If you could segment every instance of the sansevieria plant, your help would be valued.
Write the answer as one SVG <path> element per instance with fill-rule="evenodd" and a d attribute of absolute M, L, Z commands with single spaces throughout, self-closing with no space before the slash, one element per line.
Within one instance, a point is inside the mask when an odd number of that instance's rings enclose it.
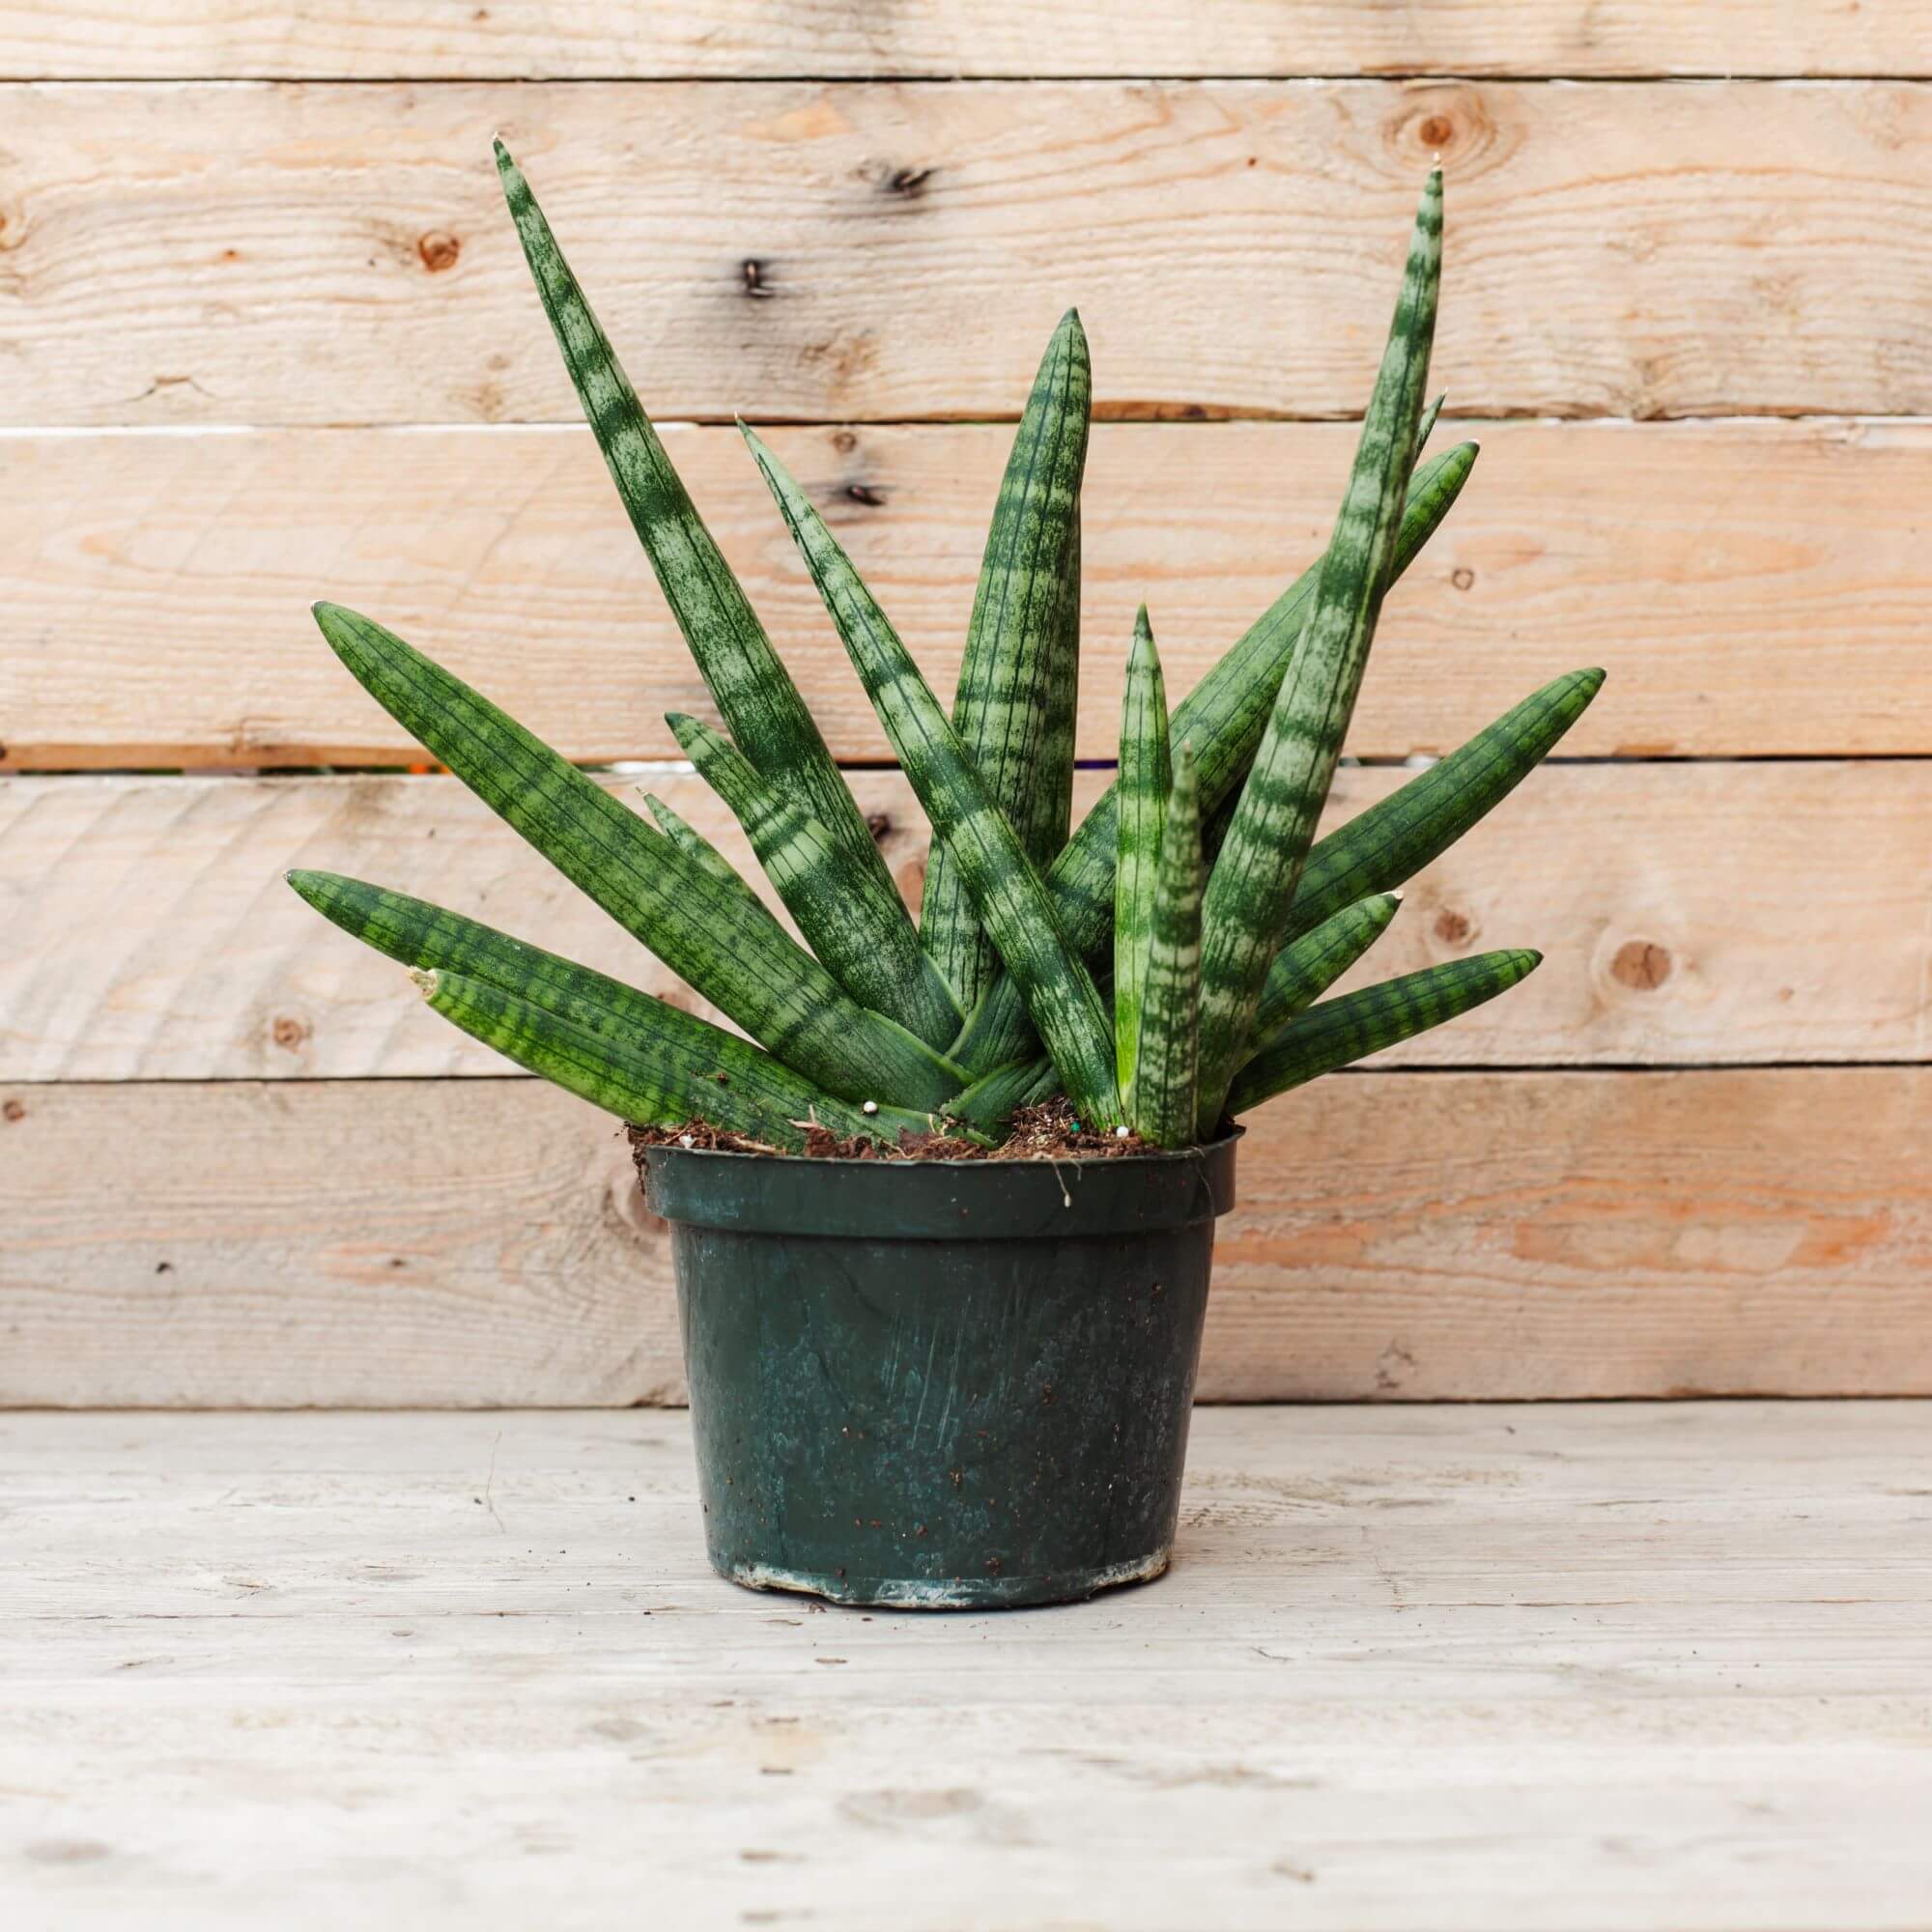
<path fill-rule="evenodd" d="M 515 1062 L 634 1123 L 676 1128 L 697 1120 L 775 1150 L 802 1150 L 815 1129 L 890 1148 L 938 1132 L 993 1145 L 1017 1107 L 1065 1094 L 1080 1123 L 1171 1150 L 1202 1141 L 1271 1096 L 1455 1017 L 1507 989 L 1539 963 L 1529 951 L 1492 952 L 1320 1001 L 1392 920 L 1399 887 L 1504 798 L 1577 720 L 1603 681 L 1595 668 L 1562 675 L 1347 825 L 1315 838 L 1385 594 L 1440 524 L 1472 470 L 1474 443 L 1418 461 L 1434 414 L 1423 400 L 1437 301 L 1442 220 L 1440 175 L 1425 186 L 1386 349 L 1329 547 L 1171 713 L 1146 611 L 1129 644 L 1117 782 L 1075 829 L 1071 822 L 1080 592 L 1081 488 L 1092 397 L 1087 342 L 1073 311 L 1053 331 L 995 505 L 953 705 L 942 705 L 831 530 L 770 449 L 743 433 L 935 835 L 917 923 L 781 659 L 685 490 L 517 165 L 498 143 L 497 164 L 540 297 L 611 476 L 726 729 L 679 715 L 668 721 L 685 753 L 733 814 L 804 944 L 700 835 L 654 797 L 649 822 L 457 678 L 372 620 L 326 603 L 315 613 L 336 654 L 386 710 L 590 897 L 742 1031 L 734 1033 L 449 909 L 335 874 L 298 870 L 289 882 L 330 921 L 412 969 L 435 1009 Z"/>

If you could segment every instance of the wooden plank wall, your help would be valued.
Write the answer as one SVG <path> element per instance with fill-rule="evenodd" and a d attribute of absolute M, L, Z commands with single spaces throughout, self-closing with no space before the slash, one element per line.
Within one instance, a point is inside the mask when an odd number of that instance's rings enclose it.
<path fill-rule="evenodd" d="M 1604 698 L 1533 786 L 1416 884 L 1376 974 L 1498 944 L 1541 944 L 1546 968 L 1510 1001 L 1262 1113 L 1223 1244 L 1203 1393 L 1229 1399 L 1932 1392 L 1932 655 L 1925 646 L 1932 462 L 1932 2 L 1449 0 L 1431 8 L 1201 0 L 1023 9 L 1007 1 L 702 0 L 639 16 L 587 0 L 265 8 L 249 0 L 14 0 L 0 10 L 0 1402 L 140 1405 L 644 1403 L 681 1394 L 664 1230 L 643 1211 L 608 1122 L 489 1060 L 280 886 L 288 864 L 327 864 L 432 893 L 651 982 L 652 968 L 445 777 L 408 775 L 412 750 L 314 639 L 303 607 L 325 593 L 386 616 L 586 764 L 665 760 L 667 708 L 709 709 L 582 430 L 497 197 L 487 137 L 512 138 L 702 501 L 915 888 L 923 830 L 727 422 L 764 419 L 948 689 L 1009 424 L 1051 319 L 1076 300 L 1094 337 L 1098 399 L 1088 500 L 1083 756 L 1107 758 L 1132 606 L 1151 602 L 1177 688 L 1191 683 L 1317 550 L 1339 491 L 1422 167 L 1442 156 L 1450 208 L 1439 380 L 1484 455 L 1463 502 L 1390 605 L 1337 800 L 1354 810 L 1557 670 L 1606 664 Z M 689 775 L 650 777 L 743 857 Z"/>

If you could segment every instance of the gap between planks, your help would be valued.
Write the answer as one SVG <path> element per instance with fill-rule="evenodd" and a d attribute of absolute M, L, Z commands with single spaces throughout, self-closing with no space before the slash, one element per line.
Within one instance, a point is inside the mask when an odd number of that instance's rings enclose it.
<path fill-rule="evenodd" d="M 1932 1069 L 1916 1066 L 1620 1073 L 1362 1073 L 1316 1084 L 1258 1111 L 1240 1153 L 1236 1209 L 1220 1224 L 1200 1391 L 1213 1402 L 1932 1393 Z M 629 1405 L 681 1400 L 683 1383 L 667 1226 L 648 1212 L 616 1124 L 572 1097 L 524 1078 L 464 1080 L 133 1083 L 0 1087 L 0 1405 L 134 1407 Z"/>
<path fill-rule="evenodd" d="M 317 431 L 14 433 L 5 443 L 16 498 L 0 582 L 17 632 L 62 642 L 0 660 L 0 761 L 15 768 L 409 764 L 421 754 L 340 669 L 306 614 L 319 592 L 382 617 L 582 763 L 665 755 L 664 710 L 708 711 L 708 701 L 584 430 L 563 426 Z M 1604 663 L 1610 683 L 1560 750 L 1567 756 L 1918 754 L 1932 749 L 1932 669 L 1920 635 L 1932 576 L 1902 503 L 1932 497 L 1932 423 L 1865 418 L 1707 424 L 1488 424 L 1478 466 L 1454 512 L 1391 597 L 1349 748 L 1374 757 L 1443 751 L 1559 669 Z M 1238 424 L 1096 428 L 1085 494 L 1083 757 L 1112 757 L 1122 665 L 1137 603 L 1149 602 L 1173 691 L 1193 684 L 1324 544 L 1356 435 L 1350 425 Z M 836 525 L 939 691 L 951 691 L 1009 434 L 1000 426 L 869 427 L 838 423 L 772 438 Z M 665 436 L 838 756 L 856 764 L 890 751 L 733 432 L 679 424 Z M 167 651 L 155 652 L 155 604 L 168 598 Z"/>
<path fill-rule="evenodd" d="M 1932 300 L 1915 156 L 1932 121 L 1932 91 L 1918 83 L 1516 86 L 1510 82 L 1002 83 L 931 88 L 721 83 L 9 88 L 10 193 L 33 214 L 8 260 L 18 305 L 14 407 L 58 421 L 547 418 L 569 407 L 482 145 L 497 125 L 514 139 L 619 345 L 649 365 L 646 399 L 666 416 L 726 417 L 749 397 L 777 420 L 974 415 L 1014 408 L 1053 317 L 1077 299 L 1094 336 L 1100 413 L 1328 417 L 1359 408 L 1421 171 L 1440 153 L 1451 177 L 1450 277 L 1437 363 L 1464 407 L 1574 415 L 1932 410 L 1932 373 L 1917 325 Z M 647 103 L 657 136 L 642 166 L 630 130 Z M 986 262 L 1008 267 L 1002 301 L 983 300 Z M 1868 220 L 1845 219 L 1849 181 Z M 748 302 L 745 262 L 764 268 Z"/>
<path fill-rule="evenodd" d="M 1396 1065 L 1917 1060 L 1925 1050 L 1925 826 L 1932 814 L 1932 760 L 1774 763 L 1548 766 L 1413 882 L 1391 930 L 1343 986 L 1519 943 L 1542 949 L 1545 965 L 1505 998 L 1396 1050 Z M 588 965 L 694 1005 L 693 996 L 452 778 L 12 778 L 0 781 L 0 892 L 15 909 L 0 966 L 0 1079 L 478 1073 L 501 1063 L 423 1007 L 398 967 L 324 923 L 282 881 L 291 866 L 320 867 L 412 891 L 532 937 Z M 856 777 L 857 796 L 909 901 L 921 892 L 927 828 L 901 775 L 883 771 Z M 608 777 L 607 788 L 639 810 L 640 787 L 656 788 L 754 881 L 760 874 L 733 821 L 695 775 Z M 1340 771 L 1325 822 L 1333 827 L 1402 784 L 1402 769 Z M 1109 774 L 1081 771 L 1075 800 L 1084 811 Z"/>

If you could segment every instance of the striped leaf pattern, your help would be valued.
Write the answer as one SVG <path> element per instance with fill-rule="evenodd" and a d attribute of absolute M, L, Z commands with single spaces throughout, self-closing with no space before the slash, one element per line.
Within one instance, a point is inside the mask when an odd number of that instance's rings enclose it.
<path fill-rule="evenodd" d="M 1143 985 L 1148 973 L 1156 887 L 1162 865 L 1162 833 L 1173 779 L 1165 685 L 1146 609 L 1139 609 L 1125 675 L 1115 796 L 1118 820 L 1113 980 L 1118 1082 L 1131 1112 L 1135 1065 L 1140 1043 Z"/>
<path fill-rule="evenodd" d="M 733 890 L 776 924 L 780 923 L 765 903 L 717 848 L 656 794 L 646 792 L 640 793 L 660 830 L 691 862 L 725 888 Z"/>
<path fill-rule="evenodd" d="M 1587 668 L 1552 680 L 1452 753 L 1317 843 L 1310 853 L 1289 919 L 1288 933 L 1292 940 L 1362 896 L 1397 887 L 1441 854 L 1508 795 L 1546 755 L 1588 706 L 1605 678 L 1603 669 Z"/>
<path fill-rule="evenodd" d="M 1073 1102 L 1087 1120 L 1107 1127 L 1122 1122 L 1111 1026 L 1087 967 L 1061 933 L 1050 897 L 1011 826 L 989 796 L 975 764 L 890 623 L 827 527 L 786 471 L 749 429 L 744 432 L 917 797 L 957 864 L 984 928 L 996 944 Z"/>
<path fill-rule="evenodd" d="M 1401 902 L 1401 894 L 1391 892 L 1370 895 L 1346 907 L 1281 950 L 1270 969 L 1257 1015 L 1254 1035 L 1257 1050 L 1264 1050 L 1280 1029 L 1325 992 L 1375 942 L 1390 923 Z"/>
<path fill-rule="evenodd" d="M 1277 950 L 1350 721 L 1386 588 L 1421 415 L 1435 316 L 1441 254 L 1441 177 L 1431 174 L 1416 220 L 1388 342 L 1307 627 L 1289 666 L 1228 837 L 1208 882 L 1204 916 L 1199 1097 L 1204 1130 L 1218 1121 L 1230 1083 L 1247 1054 L 1262 988 Z"/>
<path fill-rule="evenodd" d="M 1055 330 L 1038 369 L 999 490 L 975 598 L 952 712 L 952 725 L 973 758 L 991 798 L 1013 825 L 1029 857 L 1043 869 L 1065 842 L 1070 810 L 1078 639 L 1078 500 L 1087 449 L 1092 385 L 1088 345 L 1076 311 L 1068 310 Z M 929 855 L 920 929 L 923 946 L 965 1009 L 976 1002 L 1000 966 L 955 860 L 937 838 Z"/>
<path fill-rule="evenodd" d="M 918 934 L 902 899 L 895 893 L 889 913 L 854 888 L 855 867 L 797 795 L 766 781 L 728 740 L 699 720 L 673 713 L 667 720 L 685 753 L 736 816 L 761 865 L 814 953 L 854 999 L 906 1027 L 928 1045 L 943 1047 L 956 1035 L 961 1018 L 935 968 L 921 951 Z"/>
<path fill-rule="evenodd" d="M 1197 778 L 1190 745 L 1183 742 L 1175 755 L 1172 794 L 1164 818 L 1148 954 L 1136 1076 L 1129 1101 L 1132 1123 L 1144 1140 L 1165 1149 L 1187 1145 L 1195 1138 L 1202 923 L 1206 874 L 1202 850 Z"/>
<path fill-rule="evenodd" d="M 1319 561 L 1298 578 L 1175 709 L 1171 731 L 1194 744 L 1204 813 L 1212 814 L 1236 792 L 1262 740 L 1289 658 L 1300 635 L 1321 571 Z M 1111 787 L 1093 808 L 1052 866 L 1046 880 L 1068 939 L 1090 959 L 1100 955 L 1112 932 L 1117 828 L 1116 802 Z M 1474 467 L 1478 446 L 1467 441 L 1418 467 L 1410 482 L 1392 571 L 1399 578 L 1449 513 Z M 1024 1057 L 1037 1043 L 1017 988 L 1006 976 L 994 981 L 952 1049 L 952 1057 L 977 1071 Z"/>
<path fill-rule="evenodd" d="M 1316 1006 L 1288 1024 L 1264 1051 L 1255 1056 L 1239 1073 L 1228 1095 L 1228 1113 L 1237 1116 L 1294 1087 L 1446 1022 L 1502 993 L 1540 964 L 1541 953 L 1521 950 L 1494 952 L 1425 969 Z"/>
<path fill-rule="evenodd" d="M 797 1139 L 791 1122 L 813 1119 L 840 1133 L 895 1133 L 901 1124 L 925 1129 L 929 1116 L 909 1114 L 870 1115 L 827 1094 L 747 1040 L 652 996 L 457 913 L 423 900 L 332 873 L 291 871 L 287 881 L 306 901 L 342 929 L 408 967 L 452 974 L 493 988 L 530 1009 L 525 1029 L 535 1052 L 545 1019 L 602 1039 L 604 1060 L 630 1065 L 633 1092 L 615 1111 L 639 1124 L 679 1125 L 695 1117 L 775 1145 Z M 548 1069 L 519 1053 L 518 1062 L 540 1073 Z"/>
<path fill-rule="evenodd" d="M 414 975 L 431 1007 L 458 1027 L 528 1070 L 623 1119 L 642 1124 L 676 1126 L 694 1115 L 687 1090 L 696 1070 L 658 1038 L 643 1048 L 625 1036 L 597 1031 L 527 1002 L 485 980 L 447 970 L 432 969 Z M 729 1087 L 721 1087 L 701 1110 L 704 1119 L 783 1149 L 803 1148 L 807 1126 L 820 1124 L 842 1136 L 861 1132 L 885 1138 L 884 1114 L 868 1116 L 839 1102 L 820 1102 L 793 1120 L 734 1104 Z M 914 1120 L 924 1130 L 925 1117 L 899 1116 L 899 1121 Z"/>
<path fill-rule="evenodd" d="M 386 710 L 559 870 L 683 979 L 784 1063 L 835 1094 L 860 1100 L 885 1094 L 914 1109 L 936 1108 L 965 1084 L 955 1068 L 897 1024 L 854 1003 L 815 959 L 732 890 L 484 697 L 386 630 L 338 606 L 318 605 L 317 621 L 343 663 Z"/>
<path fill-rule="evenodd" d="M 1033 1059 L 1012 1063 L 981 1076 L 946 1107 L 947 1116 L 988 1133 L 999 1133 L 1018 1107 L 1044 1101 L 1060 1090 L 1059 1076 L 1049 1056 L 1040 1055 Z"/>
<path fill-rule="evenodd" d="M 1066 843 L 1070 829 L 1075 767 L 1081 635 L 1082 528 L 1080 508 L 1076 502 L 1067 558 L 1043 679 L 1048 696 L 1045 738 L 1035 780 L 1021 805 L 1022 817 L 1014 822 L 1026 848 L 1043 873 Z"/>
<path fill-rule="evenodd" d="M 855 801 L 807 708 L 722 553 L 701 521 L 522 173 L 500 140 L 495 148 L 501 185 L 539 295 L 590 427 L 667 601 L 736 744 L 765 778 L 797 792 L 867 878 L 866 892 L 881 905 L 898 895 Z"/>

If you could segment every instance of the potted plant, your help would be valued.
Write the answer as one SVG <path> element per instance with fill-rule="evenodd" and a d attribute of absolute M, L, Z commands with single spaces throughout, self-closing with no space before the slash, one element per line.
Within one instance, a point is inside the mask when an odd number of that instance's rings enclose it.
<path fill-rule="evenodd" d="M 615 484 L 730 735 L 686 716 L 668 721 L 687 755 L 733 812 L 804 944 L 705 839 L 656 798 L 649 822 L 465 684 L 373 621 L 327 604 L 315 614 L 341 661 L 398 721 L 589 896 L 743 1031 L 732 1033 L 453 911 L 331 873 L 292 872 L 294 889 L 335 923 L 411 968 L 433 1008 L 507 1057 L 629 1122 L 650 1205 L 670 1223 L 710 1556 L 726 1577 L 853 1602 L 935 1607 L 1061 1600 L 1159 1574 L 1172 1544 L 1216 1217 L 1233 1203 L 1238 1118 L 1278 1094 L 1463 1012 L 1525 976 L 1537 953 L 1492 952 L 1320 1001 L 1391 921 L 1400 886 L 1504 797 L 1588 705 L 1602 671 L 1564 675 L 1334 833 L 1314 838 L 1384 595 L 1448 511 L 1475 461 L 1469 442 L 1419 462 L 1440 257 L 1441 179 L 1426 185 L 1384 356 L 1330 546 L 1170 715 L 1145 611 L 1130 644 L 1116 783 L 1076 828 L 1071 821 L 1082 478 L 1091 403 L 1087 345 L 1071 311 L 1048 344 L 999 491 L 953 707 L 942 707 L 819 514 L 752 431 L 745 436 L 935 834 L 917 923 L 784 668 L 681 484 L 515 162 L 498 143 L 497 166 L 540 296 Z"/>

